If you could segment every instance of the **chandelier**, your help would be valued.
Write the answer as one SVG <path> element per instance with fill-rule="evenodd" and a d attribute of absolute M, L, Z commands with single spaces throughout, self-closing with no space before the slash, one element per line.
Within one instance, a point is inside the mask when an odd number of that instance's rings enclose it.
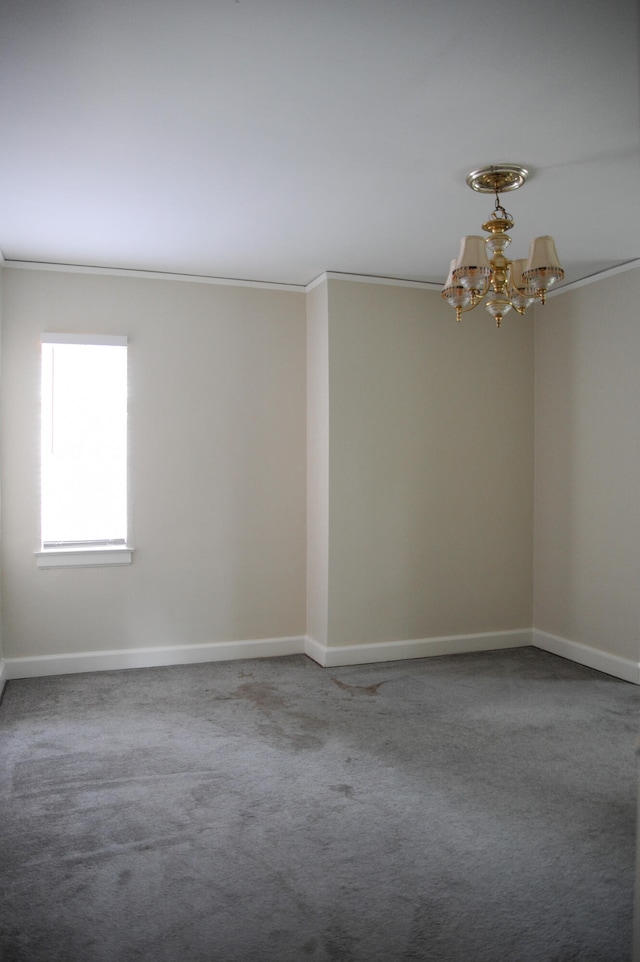
<path fill-rule="evenodd" d="M 465 182 L 475 191 L 495 194 L 495 207 L 490 217 L 481 227 L 490 236 L 467 236 L 462 239 L 458 258 L 452 261 L 442 296 L 456 311 L 457 321 L 461 320 L 461 315 L 483 302 L 488 312 L 494 317 L 499 328 L 506 313 L 512 309 L 523 315 L 528 307 L 537 300 L 544 305 L 547 290 L 565 275 L 559 262 L 553 238 L 547 235 L 531 240 L 528 259 L 508 260 L 503 253 L 512 240 L 506 232 L 514 226 L 513 218 L 500 203 L 500 193 L 517 189 L 525 183 L 529 173 L 525 168 L 514 165 L 496 165 L 481 168 L 470 173 Z"/>

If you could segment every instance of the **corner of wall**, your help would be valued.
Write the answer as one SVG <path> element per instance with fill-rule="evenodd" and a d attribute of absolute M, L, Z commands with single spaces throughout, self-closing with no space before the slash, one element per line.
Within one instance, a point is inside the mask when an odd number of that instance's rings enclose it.
<path fill-rule="evenodd" d="M 3 650 L 2 613 L 2 606 L 0 601 L 0 697 L 1 699 L 5 676 L 5 667 L 3 659 Z M 2 329 L 3 295 L 3 273 L 4 259 L 0 250 L 0 350 L 1 352 Z M 2 438 L 0 433 L 0 468 L 2 463 Z M 1 548 L 1 525 L 0 527 L 0 550 Z"/>
<path fill-rule="evenodd" d="M 621 657 L 605 650 L 557 636 L 534 628 L 532 634 L 532 642 L 535 647 L 584 666 L 634 684 L 640 685 L 640 662 Z"/>

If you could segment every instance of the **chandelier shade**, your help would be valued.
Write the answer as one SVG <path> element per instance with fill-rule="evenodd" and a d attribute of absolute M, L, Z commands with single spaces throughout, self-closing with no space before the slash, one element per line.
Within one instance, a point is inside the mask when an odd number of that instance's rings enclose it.
<path fill-rule="evenodd" d="M 459 255 L 453 273 L 454 279 L 468 290 L 478 290 L 484 288 L 491 272 L 491 268 L 485 245 L 485 241 L 482 236 L 465 236 L 461 242 Z"/>
<path fill-rule="evenodd" d="M 506 231 L 514 226 L 513 219 L 500 203 L 499 193 L 517 189 L 527 180 L 528 170 L 514 165 L 495 165 L 474 171 L 467 178 L 467 184 L 474 190 L 486 193 L 495 192 L 495 209 L 481 228 L 490 236 L 470 235 L 462 238 L 458 258 L 452 261 L 441 296 L 455 309 L 458 322 L 463 314 L 483 302 L 487 311 L 494 317 L 499 329 L 505 314 L 512 309 L 522 315 L 535 300 L 544 304 L 547 290 L 564 276 L 552 237 L 547 235 L 531 240 L 528 258 L 510 261 L 503 254 L 512 241 Z"/>
<path fill-rule="evenodd" d="M 560 264 L 552 236 L 543 236 L 531 240 L 528 262 L 523 274 L 530 286 L 536 289 L 546 289 L 556 282 L 564 277 L 564 272 Z"/>
<path fill-rule="evenodd" d="M 443 296 L 452 307 L 457 308 L 467 308 L 471 305 L 472 295 L 470 291 L 466 289 L 458 282 L 454 278 L 453 274 L 457 262 L 454 258 L 451 262 L 449 271 L 443 292 Z"/>

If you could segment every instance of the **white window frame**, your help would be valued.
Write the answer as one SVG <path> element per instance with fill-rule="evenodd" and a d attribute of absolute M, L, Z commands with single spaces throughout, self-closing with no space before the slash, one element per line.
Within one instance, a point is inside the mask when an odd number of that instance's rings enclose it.
<path fill-rule="evenodd" d="M 71 543 L 63 546 L 42 546 L 35 554 L 38 568 L 81 567 L 96 567 L 131 564 L 133 552 L 131 544 L 111 544 L 107 542 L 80 542 L 76 545 Z M 63 334 L 55 333 L 46 333 L 41 335 L 41 345 L 60 343 L 64 344 L 128 346 L 128 337 L 118 335 Z M 127 531 L 130 531 L 130 517 L 128 517 Z M 127 512 L 130 514 L 130 504 Z M 38 521 L 41 525 L 41 516 Z"/>

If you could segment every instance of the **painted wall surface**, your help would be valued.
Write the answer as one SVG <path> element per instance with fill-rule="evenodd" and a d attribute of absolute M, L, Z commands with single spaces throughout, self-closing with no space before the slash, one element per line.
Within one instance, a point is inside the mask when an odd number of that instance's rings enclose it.
<path fill-rule="evenodd" d="M 0 565 L 0 665 L 1 667 L 4 654 L 3 630 L 2 617 L 2 570 Z M 2 328 L 3 306 L 3 284 L 4 280 L 2 268 L 0 270 L 0 359 L 1 357 Z M 0 419 L 0 480 L 1 478 L 2 452 L 1 418 Z M 0 487 L 0 558 L 1 556 L 1 539 L 2 535 L 1 514 L 1 484 Z M 3 673 L 0 667 L 0 696 L 3 688 L 2 679 Z M 1 380 L 0 382 L 0 405 L 1 403 Z"/>
<path fill-rule="evenodd" d="M 3 463 L 3 541 L 5 657 L 294 636 L 305 634 L 306 468 L 305 301 L 302 293 L 113 276 L 6 269 L 2 365 L 4 454 Z M 39 335 L 44 332 L 122 333 L 129 336 L 131 486 L 133 563 L 127 567 L 37 570 L 34 552 L 39 546 Z"/>
<path fill-rule="evenodd" d="M 329 486 L 329 391 L 328 368 L 328 298 L 327 281 L 325 280 L 308 292 L 307 299 L 307 564 L 307 634 L 323 646 L 327 645 L 328 593 Z"/>
<path fill-rule="evenodd" d="M 413 288 L 329 280 L 329 646 L 530 628 L 532 621 L 533 434 L 533 318 L 508 317 L 499 332 L 487 312 L 479 309 L 459 323 L 438 293 Z"/>
<path fill-rule="evenodd" d="M 534 627 L 559 637 L 598 648 L 637 662 L 640 657 L 640 381 L 640 325 L 637 312 L 640 301 L 640 271 L 633 270 L 552 298 L 537 317 L 535 346 L 536 384 L 535 564 Z"/>
<path fill-rule="evenodd" d="M 532 318 L 506 317 L 500 332 L 481 308 L 457 323 L 437 292 L 330 278 L 303 293 L 99 275 L 5 269 L 2 368 L 2 467 L 4 655 L 12 657 L 305 635 L 329 647 L 522 629 L 530 627 L 637 661 L 640 657 L 640 391 L 638 378 L 640 271 L 632 271 L 554 298 Z M 130 414 L 133 565 L 123 568 L 38 570 L 39 337 L 42 331 L 116 333 L 130 337 Z M 534 546 L 533 377 L 535 329 L 535 551 Z"/>

